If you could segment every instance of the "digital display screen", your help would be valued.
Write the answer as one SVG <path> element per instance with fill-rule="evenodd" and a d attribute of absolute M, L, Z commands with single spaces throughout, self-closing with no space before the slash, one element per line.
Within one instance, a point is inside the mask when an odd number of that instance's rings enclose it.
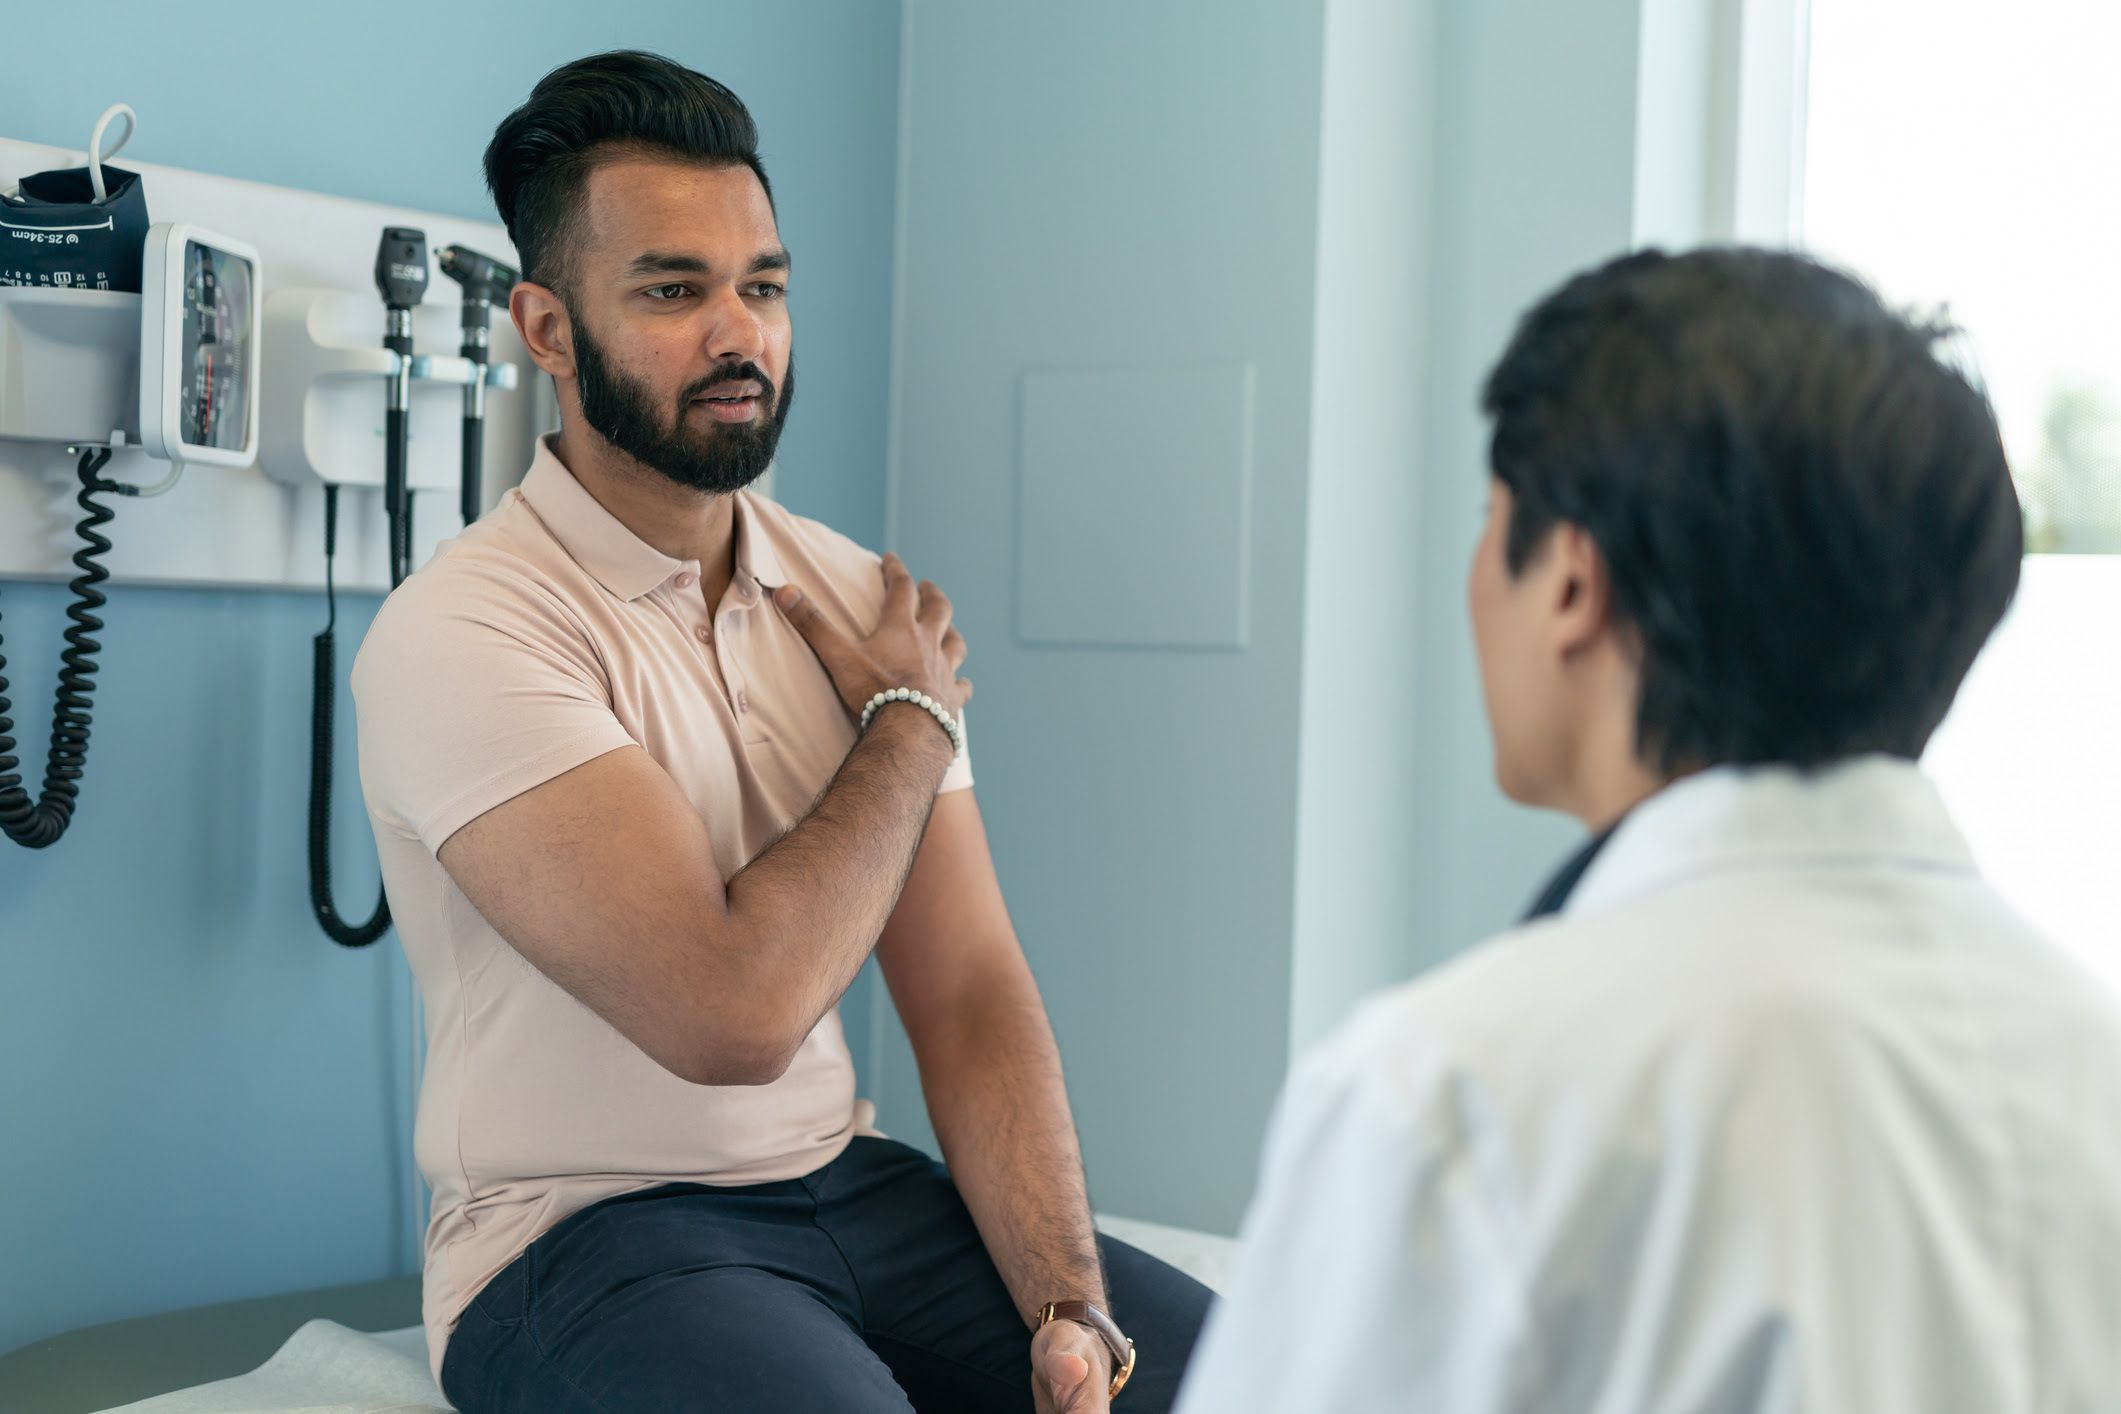
<path fill-rule="evenodd" d="M 249 433 L 249 390 L 245 375 L 249 365 L 252 323 L 253 269 L 248 260 L 195 241 L 186 241 L 182 265 L 182 323 L 178 368 L 178 426 L 186 445 L 243 451 Z"/>

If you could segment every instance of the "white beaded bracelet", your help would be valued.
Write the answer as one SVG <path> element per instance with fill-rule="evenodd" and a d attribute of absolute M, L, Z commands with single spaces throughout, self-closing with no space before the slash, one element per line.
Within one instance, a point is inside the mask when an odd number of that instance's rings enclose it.
<path fill-rule="evenodd" d="M 956 758 L 966 754 L 966 745 L 963 727 L 939 702 L 926 695 L 907 688 L 897 688 L 879 693 L 866 704 L 860 716 L 860 727 L 865 733 L 879 708 L 892 702 L 903 701 L 917 706 L 930 713 L 946 731 L 953 740 Z"/>

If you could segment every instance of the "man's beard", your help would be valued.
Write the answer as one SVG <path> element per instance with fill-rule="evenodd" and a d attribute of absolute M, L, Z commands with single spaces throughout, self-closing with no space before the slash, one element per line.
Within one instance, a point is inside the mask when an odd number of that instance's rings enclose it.
<path fill-rule="evenodd" d="M 657 413 L 651 389 L 612 367 L 578 315 L 570 313 L 573 327 L 578 393 L 585 422 L 618 449 L 681 485 L 715 495 L 729 494 L 756 481 L 770 466 L 792 401 L 794 372 L 792 355 L 779 389 L 754 362 L 728 360 L 679 392 L 668 424 Z M 759 411 L 748 424 L 717 424 L 695 431 L 686 418 L 692 401 L 716 385 L 743 379 L 759 385 Z"/>

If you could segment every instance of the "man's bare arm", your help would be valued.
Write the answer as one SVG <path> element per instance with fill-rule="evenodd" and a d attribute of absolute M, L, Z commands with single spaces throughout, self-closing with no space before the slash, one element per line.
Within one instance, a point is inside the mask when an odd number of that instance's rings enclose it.
<path fill-rule="evenodd" d="M 875 951 L 915 1051 L 930 1115 L 950 1171 L 1026 1323 L 1045 1302 L 1078 1299 L 1107 1306 L 1080 1155 L 1056 1045 L 1037 989 L 1006 911 L 973 793 L 952 791 L 938 802 L 908 882 Z M 1111 1372 L 1102 1342 L 1083 1327 L 1060 1321 L 1040 1331 L 1034 1346 L 1034 1386 L 1040 1411 L 1103 1410 Z"/>
<path fill-rule="evenodd" d="M 725 883 L 715 862 L 704 822 L 669 776 L 637 746 L 607 753 L 493 809 L 457 831 L 439 850 L 440 861 L 474 906 L 529 961 L 676 1075 L 700 1084 L 762 1084 L 779 1078 L 822 1013 L 835 1003 L 871 949 L 902 889 L 952 753 L 951 741 L 927 713 L 909 703 L 880 711 L 810 815 Z M 886 607 L 877 634 L 858 645 L 837 634 L 802 597 L 784 588 L 776 600 L 812 644 L 850 707 L 891 686 L 913 686 L 956 709 L 971 690 L 954 676 L 966 649 L 950 623 L 950 603 L 931 585 L 915 586 L 895 557 L 886 561 Z"/>

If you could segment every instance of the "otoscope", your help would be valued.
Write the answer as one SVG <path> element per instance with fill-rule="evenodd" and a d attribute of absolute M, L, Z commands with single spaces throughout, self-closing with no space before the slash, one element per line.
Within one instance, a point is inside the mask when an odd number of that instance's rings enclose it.
<path fill-rule="evenodd" d="M 384 500 L 389 524 L 389 557 L 391 584 L 395 589 L 411 569 L 411 496 L 408 484 L 409 425 L 409 396 L 413 350 L 411 310 L 422 301 L 429 281 L 425 232 L 415 228 L 385 228 L 376 256 L 375 280 L 387 313 L 384 346 L 399 355 L 397 367 L 387 387 Z"/>
<path fill-rule="evenodd" d="M 384 346 L 399 356 L 386 390 L 385 487 L 390 582 L 395 590 L 411 568 L 411 495 L 408 482 L 409 398 L 413 351 L 411 311 L 424 299 L 428 278 L 425 232 L 411 228 L 385 228 L 378 250 L 374 277 L 387 314 Z M 392 921 L 386 892 L 380 885 L 373 913 L 361 923 L 338 914 L 332 894 L 330 833 L 335 702 L 337 688 L 335 643 L 336 601 L 334 571 L 337 533 L 338 485 L 325 487 L 325 556 L 328 617 L 326 628 L 313 639 L 312 748 L 308 842 L 312 911 L 323 931 L 335 942 L 350 949 L 368 946 L 381 937 Z"/>
<path fill-rule="evenodd" d="M 460 514 L 467 527 L 480 516 L 483 498 L 481 482 L 490 314 L 496 302 L 505 307 L 509 292 L 519 278 L 517 270 L 460 244 L 451 244 L 438 257 L 442 272 L 463 288 L 460 355 L 475 364 L 474 377 L 464 388 L 460 493 Z"/>

